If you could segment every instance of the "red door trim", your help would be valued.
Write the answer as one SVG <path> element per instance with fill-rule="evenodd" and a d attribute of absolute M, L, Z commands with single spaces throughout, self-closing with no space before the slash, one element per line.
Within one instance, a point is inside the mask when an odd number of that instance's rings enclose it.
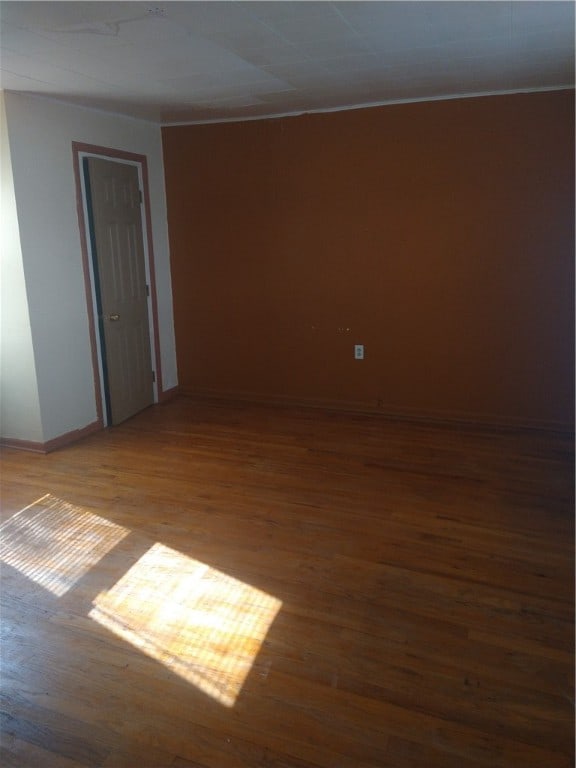
<path fill-rule="evenodd" d="M 156 379 L 157 383 L 157 402 L 162 402 L 164 394 L 161 363 L 155 271 L 148 170 L 146 156 L 115 149 L 77 142 L 72 142 L 73 163 L 76 188 L 76 206 L 79 225 L 86 301 L 88 316 L 90 341 L 98 423 L 103 427 L 102 394 L 100 383 L 94 311 L 90 273 L 89 251 L 86 239 L 86 223 L 82 190 L 80 160 L 80 153 L 87 153 L 107 159 L 116 159 L 127 160 L 138 163 L 142 170 L 144 212 L 150 277 L 150 286 Z"/>

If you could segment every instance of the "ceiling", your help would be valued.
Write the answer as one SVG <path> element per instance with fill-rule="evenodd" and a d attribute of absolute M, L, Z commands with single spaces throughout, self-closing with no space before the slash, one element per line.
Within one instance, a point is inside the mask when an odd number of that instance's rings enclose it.
<path fill-rule="evenodd" d="M 0 2 L 0 84 L 3 89 L 37 94 L 165 124 L 242 119 L 401 101 L 574 86 L 574 3 L 553 1 L 405 2 L 328 2 L 302 1 L 153 2 Z"/>

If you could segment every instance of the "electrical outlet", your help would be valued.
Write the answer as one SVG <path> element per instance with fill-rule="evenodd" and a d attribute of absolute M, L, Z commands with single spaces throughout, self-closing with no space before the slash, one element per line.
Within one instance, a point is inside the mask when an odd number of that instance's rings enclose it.
<path fill-rule="evenodd" d="M 363 360 L 364 358 L 364 345 L 362 344 L 358 344 L 354 345 L 354 358 L 357 360 Z"/>

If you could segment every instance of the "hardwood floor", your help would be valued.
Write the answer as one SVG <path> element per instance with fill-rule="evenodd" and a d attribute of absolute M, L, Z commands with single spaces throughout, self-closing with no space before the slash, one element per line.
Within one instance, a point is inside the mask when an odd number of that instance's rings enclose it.
<path fill-rule="evenodd" d="M 568 768 L 574 757 L 574 528 L 572 439 L 533 432 L 499 432 L 391 421 L 379 417 L 179 399 L 150 409 L 122 425 L 47 456 L 2 451 L 2 733 L 0 761 L 3 766 L 166 768 L 435 768 Z"/>

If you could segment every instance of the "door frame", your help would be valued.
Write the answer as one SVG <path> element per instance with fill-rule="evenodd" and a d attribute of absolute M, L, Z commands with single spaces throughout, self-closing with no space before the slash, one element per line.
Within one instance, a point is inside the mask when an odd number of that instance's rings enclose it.
<path fill-rule="evenodd" d="M 97 415 L 97 421 L 102 428 L 109 426 L 105 406 L 105 388 L 102 346 L 98 320 L 93 259 L 95 255 L 92 250 L 83 161 L 85 157 L 94 157 L 131 165 L 137 167 L 142 195 L 141 215 L 146 277 L 149 286 L 148 311 L 151 357 L 151 365 L 154 373 L 153 390 L 154 403 L 161 402 L 163 393 L 154 257 L 147 161 L 146 156 L 120 150 L 77 142 L 72 142 L 73 163 L 76 189 L 76 205 L 78 218 L 86 299 Z"/>

